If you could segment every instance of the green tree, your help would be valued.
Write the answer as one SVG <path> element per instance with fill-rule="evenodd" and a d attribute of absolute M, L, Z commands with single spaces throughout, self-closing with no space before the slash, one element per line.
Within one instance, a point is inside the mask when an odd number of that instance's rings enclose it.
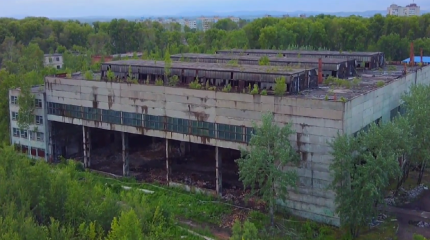
<path fill-rule="evenodd" d="M 419 168 L 420 172 L 417 184 L 421 184 L 423 174 L 426 167 L 428 163 L 430 154 L 430 147 L 427 143 L 430 132 L 430 127 L 425 124 L 426 115 L 430 113 L 430 106 L 426 103 L 429 95 L 430 86 L 426 85 L 419 84 L 417 85 L 412 85 L 408 94 L 405 94 L 402 98 L 404 105 L 403 107 L 406 109 L 406 116 L 407 120 L 412 132 L 410 140 L 412 148 L 410 159 L 412 160 L 412 164 Z"/>
<path fill-rule="evenodd" d="M 19 128 L 22 130 L 27 131 L 27 135 L 29 142 L 30 146 L 29 147 L 28 153 L 31 157 L 31 135 L 32 129 L 30 129 L 31 125 L 34 123 L 35 119 L 34 113 L 35 107 L 35 97 L 33 93 L 32 95 L 31 89 L 31 85 L 25 84 L 23 84 L 20 89 L 20 94 L 18 97 L 18 103 L 19 107 L 17 123 Z"/>
<path fill-rule="evenodd" d="M 246 187 L 251 187 L 251 195 L 257 195 L 267 202 L 269 207 L 272 226 L 274 223 L 274 213 L 277 199 L 285 201 L 287 193 L 287 187 L 296 187 L 297 175 L 295 170 L 286 170 L 287 166 L 297 162 L 299 158 L 297 153 L 290 144 L 289 137 L 293 132 L 291 129 L 291 124 L 287 124 L 281 128 L 273 123 L 273 115 L 269 113 L 262 116 L 262 124 L 259 126 L 254 123 L 253 127 L 255 131 L 250 140 L 248 149 L 241 149 L 241 158 L 237 160 L 239 167 L 239 173 L 240 179 Z"/>
<path fill-rule="evenodd" d="M 382 203 L 385 195 L 385 190 L 390 183 L 390 180 L 396 179 L 401 176 L 401 172 L 398 160 L 399 152 L 396 148 L 399 144 L 398 138 L 402 138 L 402 131 L 398 131 L 393 123 L 385 124 L 380 127 L 373 123 L 367 132 L 361 131 L 356 137 L 348 135 L 340 135 L 331 143 L 333 160 L 330 169 L 333 173 L 333 180 L 331 188 L 336 192 L 336 211 L 339 215 L 341 221 L 341 225 L 349 229 L 350 233 L 354 238 L 358 237 L 362 228 L 366 226 L 377 213 L 377 204 Z"/>
<path fill-rule="evenodd" d="M 164 61 L 164 71 L 165 81 L 167 84 L 170 74 L 171 74 L 171 70 L 172 62 L 169 51 L 169 47 L 167 47 L 165 52 Z"/>

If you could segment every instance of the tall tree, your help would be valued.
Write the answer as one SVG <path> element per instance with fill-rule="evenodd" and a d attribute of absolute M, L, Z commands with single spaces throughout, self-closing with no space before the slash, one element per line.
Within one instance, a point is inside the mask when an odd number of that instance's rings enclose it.
<path fill-rule="evenodd" d="M 373 123 L 367 132 L 362 131 L 355 137 L 351 135 L 340 135 L 331 143 L 333 160 L 330 169 L 333 173 L 333 180 L 331 188 L 336 192 L 336 211 L 339 215 L 342 226 L 349 229 L 351 236 L 355 238 L 359 236 L 361 229 L 366 226 L 377 213 L 377 204 L 383 202 L 386 187 L 390 184 L 390 180 L 397 179 L 401 174 L 398 158 L 401 154 L 395 148 L 399 146 L 398 139 L 402 137 L 401 131 L 397 131 L 394 124 L 387 124 L 380 127 Z M 393 132 L 400 134 L 394 136 Z"/>
<path fill-rule="evenodd" d="M 31 92 L 31 85 L 25 82 L 21 87 L 20 90 L 20 94 L 18 97 L 18 103 L 19 107 L 17 123 L 21 131 L 25 131 L 27 132 L 27 136 L 30 145 L 28 151 L 29 156 L 31 156 L 31 135 L 32 129 L 30 129 L 31 125 L 34 123 L 35 119 L 34 113 L 35 105 L 35 97 Z"/>
<path fill-rule="evenodd" d="M 417 85 L 412 85 L 408 94 L 406 94 L 401 98 L 404 102 L 404 106 L 406 110 L 406 117 L 408 120 L 408 122 L 412 129 L 412 134 L 411 143 L 413 147 L 411 158 L 413 164 L 420 169 L 420 172 L 418 180 L 418 184 L 421 184 L 423 174 L 426 167 L 428 165 L 430 153 L 430 146 L 428 136 L 430 136 L 430 127 L 427 123 L 427 119 L 430 113 L 430 107 L 427 103 L 429 96 L 430 86 L 426 85 L 419 84 Z"/>
<path fill-rule="evenodd" d="M 237 160 L 239 167 L 239 178 L 246 187 L 251 187 L 251 194 L 260 196 L 264 201 L 268 203 L 272 226 L 274 223 L 274 213 L 277 200 L 285 200 L 288 193 L 287 188 L 296 186 L 297 176 L 296 171 L 287 169 L 299 160 L 299 156 L 290 144 L 289 137 L 293 132 L 291 129 L 291 124 L 286 124 L 281 128 L 273 123 L 273 116 L 270 112 L 262 116 L 262 124 L 259 126 L 254 123 L 254 133 L 250 140 L 248 149 L 241 149 L 241 158 Z"/>

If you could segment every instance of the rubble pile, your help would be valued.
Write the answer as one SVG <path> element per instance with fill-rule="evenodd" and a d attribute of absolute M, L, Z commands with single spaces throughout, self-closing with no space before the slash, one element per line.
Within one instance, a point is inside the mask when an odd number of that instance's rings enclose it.
<path fill-rule="evenodd" d="M 416 221 L 410 220 L 408 223 L 411 225 L 416 226 L 420 228 L 428 228 L 430 227 L 430 223 L 422 221 Z"/>
<path fill-rule="evenodd" d="M 407 191 L 407 194 L 410 199 L 414 199 L 418 197 L 424 190 L 424 185 L 422 184 L 413 189 L 409 191 Z"/>
<path fill-rule="evenodd" d="M 396 206 L 398 202 L 410 202 L 410 201 L 415 199 L 422 194 L 424 190 L 427 190 L 427 187 L 426 187 L 422 184 L 410 190 L 405 190 L 404 188 L 400 188 L 399 190 L 399 194 L 398 198 L 394 197 L 394 192 L 391 191 L 389 195 L 384 200 L 386 204 L 392 206 Z"/>

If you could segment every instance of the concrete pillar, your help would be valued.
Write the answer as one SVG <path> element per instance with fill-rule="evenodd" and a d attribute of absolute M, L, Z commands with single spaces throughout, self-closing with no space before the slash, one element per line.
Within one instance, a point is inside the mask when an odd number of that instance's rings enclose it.
<path fill-rule="evenodd" d="M 121 132 L 122 142 L 122 150 L 123 168 L 123 176 L 129 176 L 129 153 L 128 138 L 128 134 L 123 132 Z"/>
<path fill-rule="evenodd" d="M 181 157 L 185 156 L 186 154 L 190 152 L 190 149 L 191 143 L 187 142 L 182 142 L 181 141 L 180 146 Z"/>
<path fill-rule="evenodd" d="M 51 162 L 53 162 L 54 161 L 53 146 L 52 126 L 52 122 L 50 121 L 49 120 L 47 124 L 48 132 L 48 140 L 47 138 L 48 144 L 46 150 L 46 154 L 45 152 L 46 157 L 46 161 Z"/>
<path fill-rule="evenodd" d="M 87 127 L 83 126 L 83 143 L 84 161 L 84 167 L 87 168 L 91 166 L 91 142 L 90 129 Z"/>
<path fill-rule="evenodd" d="M 166 138 L 165 141 L 166 160 L 166 177 L 167 185 L 169 185 L 170 179 L 169 177 L 172 169 L 171 168 L 171 161 L 169 157 L 170 148 L 169 143 L 169 139 Z"/>
<path fill-rule="evenodd" d="M 216 151 L 215 157 L 216 163 L 216 191 L 219 196 L 222 196 L 222 157 L 219 151 L 219 147 L 216 147 L 215 151 Z"/>

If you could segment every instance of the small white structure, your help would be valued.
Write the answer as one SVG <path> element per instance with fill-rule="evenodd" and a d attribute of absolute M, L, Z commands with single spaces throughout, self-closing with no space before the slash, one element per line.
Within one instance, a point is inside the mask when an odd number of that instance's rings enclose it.
<path fill-rule="evenodd" d="M 44 66 L 47 67 L 53 67 L 57 69 L 59 69 L 63 68 L 63 58 L 62 54 L 54 53 L 56 54 L 45 54 L 44 57 Z"/>

